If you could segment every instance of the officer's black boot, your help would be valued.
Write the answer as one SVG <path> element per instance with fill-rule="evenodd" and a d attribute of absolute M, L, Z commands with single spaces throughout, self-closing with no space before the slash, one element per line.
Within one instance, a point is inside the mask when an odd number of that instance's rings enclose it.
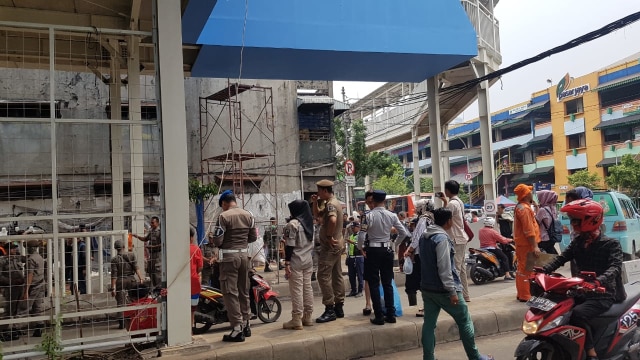
<path fill-rule="evenodd" d="M 248 319 L 243 326 L 243 333 L 245 337 L 251 337 L 252 334 L 250 326 L 250 322 Z"/>
<path fill-rule="evenodd" d="M 370 321 L 372 324 L 379 325 L 384 325 L 385 323 L 385 319 L 382 313 L 376 313 L 374 318 L 371 318 Z"/>
<path fill-rule="evenodd" d="M 230 334 L 226 335 L 223 336 L 223 341 L 226 342 L 243 342 L 245 341 L 245 337 L 243 331 L 242 326 L 238 326 L 233 329 L 232 330 Z"/>
<path fill-rule="evenodd" d="M 326 304 L 324 313 L 318 318 L 316 319 L 316 323 L 324 323 L 332 321 L 334 321 L 337 319 L 336 314 L 334 310 L 334 306 L 332 305 L 327 305 Z"/>
<path fill-rule="evenodd" d="M 407 294 L 409 302 L 409 306 L 416 306 L 417 304 L 417 294 L 415 293 L 411 293 Z"/>
<path fill-rule="evenodd" d="M 344 303 L 336 303 L 334 306 L 334 311 L 337 318 L 344 318 L 344 312 L 343 307 Z"/>
<path fill-rule="evenodd" d="M 42 335 L 42 331 L 43 325 L 37 325 L 32 335 L 32 337 L 41 337 Z"/>

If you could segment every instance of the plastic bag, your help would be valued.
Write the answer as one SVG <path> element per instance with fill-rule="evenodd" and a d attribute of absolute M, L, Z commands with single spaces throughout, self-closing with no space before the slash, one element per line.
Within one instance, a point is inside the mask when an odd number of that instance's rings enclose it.
<path fill-rule="evenodd" d="M 398 317 L 399 317 L 403 315 L 402 305 L 399 293 L 396 285 L 395 280 L 392 280 L 393 293 L 394 301 L 394 305 L 396 314 L 394 314 Z M 380 283 L 379 288 L 381 299 L 381 303 L 383 314 L 387 313 L 386 312 L 386 307 L 384 301 L 384 292 L 382 286 Z"/>
<path fill-rule="evenodd" d="M 248 254 L 251 259 L 252 264 L 264 264 L 266 258 L 264 252 L 264 248 L 263 250 L 264 244 L 263 239 L 259 237 L 255 242 L 249 243 Z"/>
<path fill-rule="evenodd" d="M 405 274 L 406 275 L 411 275 L 413 271 L 413 262 L 409 256 L 405 257 L 403 267 L 403 271 Z"/>

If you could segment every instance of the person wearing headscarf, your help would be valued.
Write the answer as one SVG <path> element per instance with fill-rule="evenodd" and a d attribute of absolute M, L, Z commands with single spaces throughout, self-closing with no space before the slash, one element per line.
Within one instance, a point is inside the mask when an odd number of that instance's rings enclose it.
<path fill-rule="evenodd" d="M 553 191 L 545 190 L 541 190 L 536 193 L 538 198 L 539 208 L 536 214 L 536 219 L 540 228 L 540 240 L 539 247 L 547 253 L 550 254 L 558 254 L 557 250 L 556 250 L 554 241 L 550 241 L 548 231 L 549 228 L 554 226 L 554 222 L 557 218 L 557 213 L 556 206 L 558 195 Z"/>
<path fill-rule="evenodd" d="M 427 229 L 427 227 L 435 224 L 433 212 L 434 208 L 432 200 L 423 199 L 416 201 L 416 208 L 417 216 L 411 222 L 410 229 L 412 232 L 410 245 L 404 253 L 399 255 L 411 259 L 413 264 L 413 272 L 406 277 L 405 291 L 408 297 L 409 302 L 409 306 L 419 306 L 415 317 L 424 317 L 424 312 L 422 304 L 418 305 L 417 298 L 417 293 L 420 289 L 421 275 L 421 264 L 419 252 L 419 242 L 421 237 Z"/>
<path fill-rule="evenodd" d="M 517 196 L 518 202 L 515 209 L 514 230 L 514 240 L 516 247 L 516 257 L 518 261 L 516 277 L 517 300 L 524 302 L 528 301 L 531 297 L 530 286 L 528 280 L 532 272 L 526 270 L 526 261 L 528 253 L 532 252 L 538 257 L 541 251 L 538 245 L 540 241 L 540 230 L 531 205 L 533 201 L 533 187 L 523 184 L 518 184 L 514 190 Z"/>
<path fill-rule="evenodd" d="M 292 218 L 286 225 L 284 229 L 285 251 L 285 273 L 288 278 L 292 304 L 292 320 L 283 324 L 283 329 L 302 330 L 304 326 L 312 326 L 313 298 L 313 290 L 311 284 L 311 277 L 313 270 L 313 263 L 311 254 L 314 246 L 313 240 L 314 230 L 313 218 L 309 204 L 303 200 L 295 200 L 287 204 Z"/>

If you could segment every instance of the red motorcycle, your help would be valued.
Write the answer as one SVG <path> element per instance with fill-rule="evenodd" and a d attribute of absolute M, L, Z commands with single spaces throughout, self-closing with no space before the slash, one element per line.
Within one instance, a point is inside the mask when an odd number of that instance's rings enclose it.
<path fill-rule="evenodd" d="M 281 314 L 282 306 L 278 298 L 278 293 L 273 290 L 268 282 L 252 268 L 249 273 L 250 283 L 250 301 L 251 311 L 253 315 L 252 319 L 258 318 L 265 323 L 269 323 L 277 321 Z M 200 294 L 198 306 L 194 316 L 195 320 L 195 325 L 192 329 L 193 334 L 201 334 L 206 332 L 214 325 L 229 321 L 221 290 L 208 286 L 202 286 Z"/>
<path fill-rule="evenodd" d="M 596 287 L 587 281 L 595 280 L 595 272 L 582 272 L 580 277 L 567 278 L 558 273 L 548 274 L 540 273 L 541 269 L 537 269 L 530 279 L 532 286 L 532 292 L 539 296 L 532 297 L 527 303 L 530 308 L 526 314 L 521 330 L 528 335 L 520 342 L 514 354 L 518 360 L 553 360 L 570 359 L 579 360 L 587 358 L 584 347 L 585 329 L 569 324 L 570 317 L 575 304 L 575 296 L 589 292 L 604 293 L 604 287 Z M 592 328 L 596 351 L 601 359 L 617 360 L 630 359 L 640 359 L 640 331 L 637 326 L 640 316 L 640 282 L 624 285 L 628 296 L 624 302 L 615 304 L 608 310 L 594 319 Z"/>

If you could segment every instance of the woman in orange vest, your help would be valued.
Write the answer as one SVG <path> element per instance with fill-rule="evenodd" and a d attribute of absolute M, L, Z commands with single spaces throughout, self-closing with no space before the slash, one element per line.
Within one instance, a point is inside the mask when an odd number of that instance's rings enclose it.
<path fill-rule="evenodd" d="M 531 206 L 533 202 L 533 187 L 523 184 L 519 184 L 514 190 L 517 196 L 518 203 L 515 209 L 514 230 L 513 236 L 516 247 L 517 266 L 516 279 L 517 299 L 522 302 L 528 301 L 531 297 L 529 279 L 531 272 L 526 271 L 526 261 L 528 253 L 532 252 L 539 257 L 540 251 L 538 244 L 540 241 L 540 233 L 539 226 L 536 220 L 534 211 Z"/>

